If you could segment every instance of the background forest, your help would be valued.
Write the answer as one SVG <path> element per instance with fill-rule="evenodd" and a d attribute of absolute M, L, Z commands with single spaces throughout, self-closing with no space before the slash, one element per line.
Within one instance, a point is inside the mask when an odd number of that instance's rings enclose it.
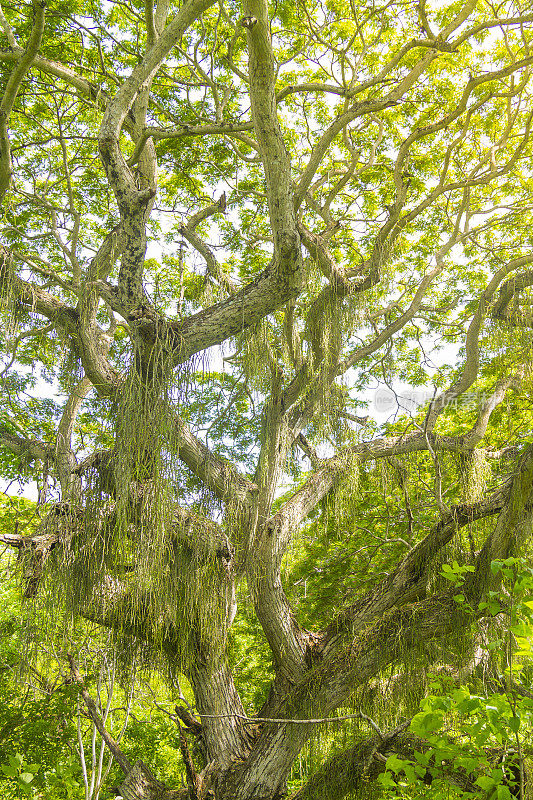
<path fill-rule="evenodd" d="M 3 2 L 0 11 L 0 311 L 1 315 L 0 498 L 0 794 L 6 798 L 165 800 L 308 800 L 336 798 L 525 800 L 532 792 L 533 493 L 532 318 L 533 5 L 527 1 L 288 0 L 44 0 Z"/>

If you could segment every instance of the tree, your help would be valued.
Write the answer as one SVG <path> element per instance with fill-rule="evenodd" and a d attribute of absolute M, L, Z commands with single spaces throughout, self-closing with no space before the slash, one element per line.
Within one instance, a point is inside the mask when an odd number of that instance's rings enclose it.
<path fill-rule="evenodd" d="M 402 752 L 402 729 L 424 692 L 427 669 L 476 671 L 475 644 L 499 579 L 489 565 L 527 547 L 531 535 L 533 460 L 529 404 L 531 335 L 531 82 L 533 14 L 527 5 L 469 0 L 448 4 L 362 0 L 213 2 L 39 0 L 4 7 L 0 59 L 5 88 L 0 107 L 0 186 L 4 205 L 1 265 L 5 352 L 1 430 L 3 476 L 39 478 L 40 521 L 36 529 L 14 527 L 0 537 L 21 556 L 26 603 L 45 603 L 67 623 L 80 618 L 114 631 L 118 655 L 137 646 L 138 657 L 188 678 L 197 715 L 178 709 L 205 762 L 194 761 L 182 731 L 188 788 L 166 788 L 141 761 L 133 766 L 104 729 L 88 690 L 81 687 L 88 709 L 124 772 L 123 794 L 145 798 L 202 797 L 273 800 L 284 794 L 291 769 L 317 728 L 310 720 L 326 719 L 353 705 L 359 720 L 357 744 L 325 761 L 299 790 L 299 799 L 367 791 L 392 752 Z M 361 414 L 374 387 L 388 387 L 386 399 L 404 384 L 433 387 L 425 405 L 380 426 Z M 266 639 L 274 674 L 263 697 L 264 668 L 244 686 L 234 653 L 243 619 L 258 643 Z M 377 699 L 385 675 L 391 688 L 379 713 L 392 732 L 376 739 Z M 84 682 L 72 655 L 72 676 Z"/>

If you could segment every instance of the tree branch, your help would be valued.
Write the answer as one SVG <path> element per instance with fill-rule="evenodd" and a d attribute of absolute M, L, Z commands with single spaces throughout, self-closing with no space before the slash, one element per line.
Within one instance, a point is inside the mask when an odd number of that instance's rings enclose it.
<path fill-rule="evenodd" d="M 189 468 L 196 475 L 222 500 L 244 506 L 249 505 L 253 500 L 257 492 L 257 485 L 243 476 L 234 465 L 230 462 L 214 453 L 196 437 L 192 433 L 186 423 L 180 418 L 176 418 L 176 423 L 179 439 L 178 453 L 179 457 Z"/>
<path fill-rule="evenodd" d="M 71 674 L 78 685 L 89 714 L 96 728 L 112 754 L 126 776 L 132 771 L 132 765 L 121 750 L 118 744 L 108 732 L 105 728 L 94 701 L 86 689 L 73 656 L 67 652 L 67 658 L 69 662 Z"/>
<path fill-rule="evenodd" d="M 501 484 L 492 494 L 480 501 L 453 506 L 421 542 L 405 555 L 396 568 L 373 588 L 342 611 L 336 618 L 322 633 L 317 648 L 326 652 L 332 650 L 334 644 L 347 628 L 354 635 L 371 622 L 395 606 L 400 606 L 425 594 L 428 577 L 433 561 L 442 548 L 451 541 L 458 529 L 477 520 L 498 514 L 510 499 L 511 479 Z"/>
<path fill-rule="evenodd" d="M 78 495 L 80 486 L 73 473 L 77 463 L 71 441 L 75 422 L 85 397 L 92 388 L 92 382 L 84 376 L 71 393 L 65 405 L 61 419 L 57 428 L 55 454 L 55 460 L 61 484 L 63 502 L 72 499 L 71 494 Z"/>
<path fill-rule="evenodd" d="M 476 615 L 483 615 L 478 609 L 479 598 L 491 582 L 490 560 L 504 557 L 531 534 L 533 514 L 533 446 L 529 446 L 525 454 L 493 533 L 489 536 L 476 561 L 476 571 L 468 576 L 462 588 L 467 604 L 464 608 L 454 600 L 455 588 L 432 596 L 426 599 L 386 611 L 380 615 L 378 620 L 355 635 L 349 630 L 339 638 L 336 645 L 299 683 L 277 706 L 278 717 L 306 719 L 325 714 L 339 706 L 356 687 L 367 682 L 385 667 L 422 643 L 443 637 L 472 621 L 471 607 Z M 236 795 L 237 800 L 244 800 L 247 792 L 253 792 L 256 781 L 268 764 L 270 773 L 276 776 L 273 788 L 281 786 L 291 763 L 310 733 L 310 726 L 288 724 L 284 726 L 266 725 L 249 759 L 249 767 Z"/>
<path fill-rule="evenodd" d="M 32 30 L 25 49 L 20 55 L 18 62 L 12 71 L 8 79 L 3 96 L 0 103 L 0 204 L 12 180 L 12 168 L 8 126 L 9 118 L 21 84 L 25 76 L 33 64 L 41 43 L 44 28 L 46 0 L 33 0 L 34 20 Z"/>
<path fill-rule="evenodd" d="M 230 278 L 223 273 L 217 260 L 211 249 L 196 233 L 196 228 L 202 221 L 215 214 L 224 212 L 226 207 L 226 197 L 223 193 L 218 201 L 201 210 L 192 216 L 186 224 L 180 228 L 180 232 L 187 241 L 202 255 L 205 260 L 208 273 L 215 280 L 230 294 L 235 292 L 235 286 Z"/>
<path fill-rule="evenodd" d="M 23 304 L 52 322 L 56 328 L 61 330 L 78 345 L 85 373 L 94 386 L 100 396 L 108 396 L 114 393 L 119 380 L 118 375 L 108 362 L 106 355 L 110 343 L 103 332 L 96 325 L 89 335 L 84 325 L 80 325 L 80 313 L 37 285 L 23 280 L 14 274 L 10 260 L 10 253 L 4 248 L 0 248 L 0 291 L 7 283 L 12 282 L 14 296 Z"/>
<path fill-rule="evenodd" d="M 41 441 L 28 439 L 11 433 L 5 426 L 0 427 L 0 445 L 1 445 L 16 455 L 21 456 L 29 460 L 39 460 L 43 461 L 52 460 L 54 456 L 54 446 Z"/>
<path fill-rule="evenodd" d="M 497 524 L 486 540 L 476 560 L 475 571 L 467 576 L 464 583 L 464 594 L 475 609 L 484 592 L 498 585 L 499 578 L 494 576 L 490 568 L 491 562 L 498 559 L 503 559 L 512 554 L 516 554 L 531 536 L 533 527 L 533 445 L 529 444 L 521 458 L 512 483 L 508 500 L 499 516 Z"/>
<path fill-rule="evenodd" d="M 431 403 L 426 416 L 425 427 L 426 431 L 432 431 L 441 412 L 452 402 L 462 394 L 467 391 L 477 378 L 479 367 L 479 338 L 483 324 L 489 309 L 492 298 L 504 277 L 514 270 L 533 261 L 533 255 L 529 254 L 512 260 L 495 273 L 480 296 L 476 310 L 468 328 L 465 341 L 466 358 L 460 375 L 449 388 L 437 396 Z"/>
<path fill-rule="evenodd" d="M 245 0 L 243 5 L 246 16 L 241 23 L 246 27 L 249 55 L 249 88 L 252 118 L 265 173 L 270 222 L 274 241 L 274 255 L 272 270 L 278 281 L 286 283 L 287 299 L 300 290 L 302 263 L 300 248 L 300 238 L 297 230 L 291 182 L 291 165 L 277 117 L 275 85 L 276 78 L 270 32 L 269 12 L 266 0 Z"/>
<path fill-rule="evenodd" d="M 395 754 L 406 760 L 415 760 L 415 753 L 424 752 L 428 746 L 424 740 L 404 731 L 411 724 L 409 720 L 393 730 L 378 737 L 362 740 L 353 746 L 329 758 L 308 780 L 301 789 L 290 795 L 289 800 L 340 800 L 348 795 L 352 796 L 385 772 L 387 759 L 390 755 Z M 472 793 L 476 788 L 465 772 L 443 763 L 440 767 L 443 777 L 451 784 Z M 431 772 L 427 771 L 417 776 L 421 780 L 431 782 L 435 769 L 434 765 Z"/>

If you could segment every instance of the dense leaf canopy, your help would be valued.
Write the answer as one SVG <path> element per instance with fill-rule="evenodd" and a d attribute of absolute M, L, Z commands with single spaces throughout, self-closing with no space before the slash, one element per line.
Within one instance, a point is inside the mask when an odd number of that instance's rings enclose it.
<path fill-rule="evenodd" d="M 519 558 L 529 552 L 533 506 L 531 378 L 533 7 L 526 2 L 375 0 L 242 0 L 157 0 L 35 0 L 32 4 L 2 3 L 0 132 L 2 405 L 0 409 L 0 470 L 8 486 L 0 538 L 18 557 L 26 617 L 26 642 L 54 653 L 54 670 L 65 669 L 120 768 L 123 797 L 275 800 L 291 788 L 299 799 L 427 791 L 505 798 L 511 789 L 526 797 L 520 718 L 529 719 L 526 705 L 530 573 Z M 158 673 L 159 704 L 177 697 L 184 730 L 172 740 L 183 761 L 187 788 L 167 787 L 148 739 L 144 765 L 106 733 L 104 703 L 94 705 L 77 664 L 88 651 L 101 653 L 106 676 L 118 665 Z M 478 750 L 448 768 L 461 734 L 439 734 L 443 721 L 468 712 L 479 716 Z M 14 759 L 3 772 L 29 793 L 23 763 Z M 435 690 L 435 675 L 458 689 L 447 701 Z M 339 714 L 347 723 L 310 723 Z M 15 499 L 17 482 L 33 500 Z M 502 766 L 512 758 L 515 784 Z M 520 669 L 513 667 L 513 653 L 521 648 Z M 490 716 L 499 707 L 500 729 Z"/>

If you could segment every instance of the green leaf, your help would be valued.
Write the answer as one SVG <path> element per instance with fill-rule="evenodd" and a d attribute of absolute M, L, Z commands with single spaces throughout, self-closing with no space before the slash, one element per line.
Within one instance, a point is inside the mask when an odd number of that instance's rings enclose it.
<path fill-rule="evenodd" d="M 391 788 L 397 785 L 394 780 L 390 771 L 386 771 L 379 775 L 377 779 L 380 784 L 385 788 Z"/>
<path fill-rule="evenodd" d="M 400 758 L 395 754 L 388 757 L 385 765 L 386 769 L 392 772 L 397 773 L 404 770 L 405 766 L 410 763 L 410 762 Z"/>
<path fill-rule="evenodd" d="M 509 719 L 509 723 L 508 723 L 511 730 L 515 733 L 519 731 L 521 725 L 521 721 L 519 717 L 518 716 L 514 716 Z"/>
<path fill-rule="evenodd" d="M 460 757 L 455 759 L 454 764 L 458 767 L 462 767 L 467 773 L 471 773 L 478 769 L 480 764 L 479 758 L 467 757 Z"/>
<path fill-rule="evenodd" d="M 428 764 L 432 756 L 431 751 L 421 752 L 415 750 L 414 755 L 417 762 L 422 765 L 425 766 Z"/>
<path fill-rule="evenodd" d="M 491 777 L 486 775 L 483 775 L 478 777 L 474 782 L 481 787 L 486 793 L 490 791 L 496 786 L 496 781 Z"/>
<path fill-rule="evenodd" d="M 415 715 L 411 721 L 410 728 L 413 732 L 423 737 L 432 732 L 439 730 L 443 724 L 443 716 L 444 718 L 443 712 L 429 711 L 427 712 L 421 712 Z"/>
<path fill-rule="evenodd" d="M 514 800 L 508 787 L 500 784 L 497 788 L 496 796 L 498 800 Z"/>

